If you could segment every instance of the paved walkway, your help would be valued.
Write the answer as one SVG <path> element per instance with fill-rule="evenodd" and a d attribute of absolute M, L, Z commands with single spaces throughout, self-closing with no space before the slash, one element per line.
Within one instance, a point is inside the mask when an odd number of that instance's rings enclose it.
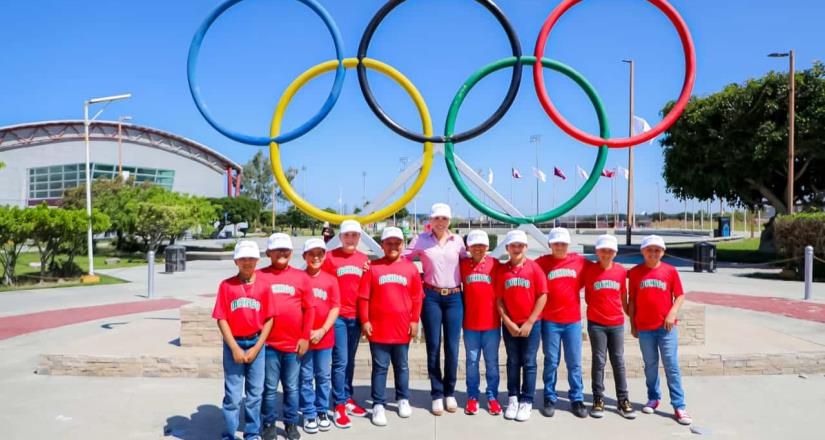
<path fill-rule="evenodd" d="M 158 299 L 152 300 L 85 307 L 70 308 L 4 317 L 0 318 L 0 340 L 38 331 L 74 324 L 116 316 L 170 309 L 176 309 L 189 302 L 175 299 Z"/>
<path fill-rule="evenodd" d="M 746 295 L 705 292 L 687 292 L 687 300 L 695 302 L 776 314 L 793 318 L 816 322 L 825 323 L 825 304 L 771 297 L 757 297 Z"/>

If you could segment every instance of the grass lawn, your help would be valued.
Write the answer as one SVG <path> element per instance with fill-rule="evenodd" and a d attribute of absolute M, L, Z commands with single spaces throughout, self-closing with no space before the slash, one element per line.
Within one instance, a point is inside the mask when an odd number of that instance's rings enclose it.
<path fill-rule="evenodd" d="M 29 263 L 39 262 L 39 252 L 25 252 L 20 254 L 17 263 L 15 272 L 18 279 L 18 285 L 12 286 L 0 286 L 0 292 L 19 290 L 71 287 L 81 285 L 79 277 L 67 278 L 60 280 L 54 280 L 50 279 L 41 283 L 39 279 L 40 273 L 39 268 L 30 266 Z M 112 251 L 106 250 L 94 255 L 94 265 L 97 270 L 139 266 L 147 264 L 144 257 L 138 254 L 118 254 Z M 118 278 L 98 273 L 101 279 L 99 284 L 118 284 L 127 282 Z M 84 255 L 75 257 L 73 262 L 85 272 L 88 265 L 88 256 Z M 106 264 L 105 259 L 120 258 L 118 263 Z M 60 261 L 66 261 L 68 257 L 63 254 L 56 258 Z"/>
<path fill-rule="evenodd" d="M 717 261 L 724 262 L 753 263 L 763 263 L 782 259 L 774 253 L 767 253 L 759 252 L 760 238 L 744 238 L 746 239 L 725 241 L 715 243 L 717 251 Z M 674 249 L 678 249 L 679 256 L 687 257 L 692 257 L 692 246 L 674 246 Z M 667 251 L 671 251 L 670 247 Z"/>

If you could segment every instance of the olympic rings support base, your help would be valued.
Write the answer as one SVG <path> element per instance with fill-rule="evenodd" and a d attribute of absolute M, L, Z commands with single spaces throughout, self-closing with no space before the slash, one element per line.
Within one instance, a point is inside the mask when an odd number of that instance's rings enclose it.
<path fill-rule="evenodd" d="M 530 217 L 516 217 L 496 210 L 486 205 L 474 195 L 463 180 L 455 164 L 454 144 L 448 141 L 445 145 L 445 160 L 450 176 L 456 187 L 465 199 L 476 209 L 497 220 L 513 224 L 523 224 L 545 222 L 560 217 L 572 209 L 586 197 L 598 182 L 608 154 L 608 149 L 605 145 L 599 147 L 596 161 L 590 175 L 581 188 L 566 202 L 550 211 Z M 603 138 L 610 138 L 609 126 L 605 108 L 594 87 L 579 73 L 570 67 L 555 60 L 544 58 L 541 61 L 541 66 L 555 70 L 567 76 L 576 82 L 586 93 L 597 113 L 600 129 L 600 133 Z M 445 136 L 449 137 L 453 133 L 458 112 L 467 94 L 481 79 L 494 72 L 515 65 L 518 60 L 512 56 L 487 65 L 473 74 L 459 90 L 452 103 L 448 113 L 445 129 Z M 521 64 L 526 65 L 536 65 L 536 57 L 521 57 Z"/>
<path fill-rule="evenodd" d="M 423 164 L 413 184 L 398 199 L 387 206 L 364 216 L 342 215 L 321 210 L 300 197 L 291 185 L 284 172 L 280 154 L 280 145 L 273 141 L 270 145 L 271 166 L 274 176 L 284 195 L 297 207 L 312 217 L 335 224 L 339 224 L 346 219 L 354 219 L 363 224 L 383 220 L 407 205 L 416 195 L 427 180 L 433 162 L 433 146 L 431 142 L 424 142 L 423 157 Z M 403 74 L 386 64 L 376 60 L 365 58 L 361 62 L 365 68 L 375 70 L 391 78 L 404 89 L 414 102 L 418 110 L 422 123 L 422 129 L 426 136 L 432 136 L 433 131 L 432 122 L 426 103 L 418 90 Z M 275 138 L 279 133 L 286 108 L 297 91 L 312 79 L 323 73 L 334 70 L 340 65 L 336 59 L 311 67 L 290 84 L 280 99 L 272 120 L 270 135 Z M 355 68 L 359 63 L 357 58 L 348 58 L 343 60 L 343 64 L 346 69 Z"/>

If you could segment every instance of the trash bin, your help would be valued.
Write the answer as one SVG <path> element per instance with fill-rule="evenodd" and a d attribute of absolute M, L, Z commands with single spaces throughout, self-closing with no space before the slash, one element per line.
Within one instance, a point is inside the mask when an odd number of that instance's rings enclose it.
<path fill-rule="evenodd" d="M 716 244 L 705 242 L 694 243 L 694 272 L 704 272 L 702 271 L 712 272 L 716 272 Z"/>
<path fill-rule="evenodd" d="M 183 272 L 186 270 L 186 248 L 183 246 L 172 245 L 166 247 L 164 255 L 165 257 L 165 269 L 166 273 Z"/>
<path fill-rule="evenodd" d="M 718 227 L 714 232 L 716 237 L 731 237 L 731 217 L 717 217 Z"/>

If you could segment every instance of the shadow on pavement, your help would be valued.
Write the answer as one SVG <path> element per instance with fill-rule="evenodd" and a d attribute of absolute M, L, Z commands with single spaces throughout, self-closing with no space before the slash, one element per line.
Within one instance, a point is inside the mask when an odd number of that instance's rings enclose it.
<path fill-rule="evenodd" d="M 188 417 L 177 415 L 168 418 L 164 427 L 164 437 L 168 437 L 185 440 L 193 440 L 209 438 L 220 438 L 224 422 L 222 412 L 220 408 L 214 405 L 202 405 L 197 408 L 197 411 Z"/>

